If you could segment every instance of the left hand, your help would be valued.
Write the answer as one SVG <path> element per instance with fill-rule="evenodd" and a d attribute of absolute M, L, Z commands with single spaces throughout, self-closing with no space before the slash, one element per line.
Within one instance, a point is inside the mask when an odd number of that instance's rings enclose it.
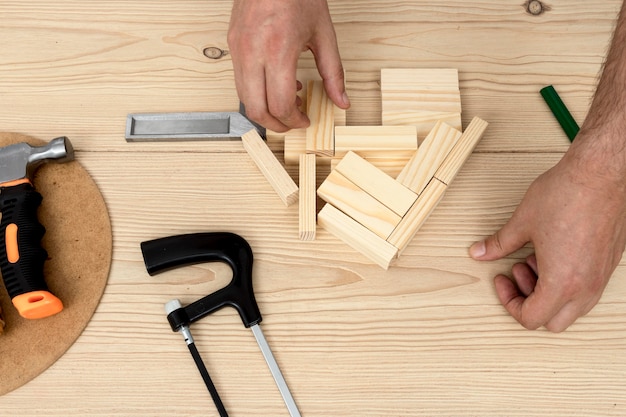
<path fill-rule="evenodd" d="M 596 304 L 620 260 L 626 244 L 626 184 L 620 179 L 603 172 L 601 165 L 595 165 L 598 169 L 592 170 L 591 165 L 568 153 L 557 165 L 536 179 L 531 185 L 522 201 L 508 222 L 497 232 L 483 241 L 475 243 L 470 249 L 470 255 L 476 260 L 493 260 L 503 258 L 530 242 L 534 245 L 535 254 L 528 257 L 525 263 L 514 264 L 512 271 L 514 281 L 503 275 L 495 276 L 495 286 L 498 297 L 508 312 L 527 329 L 536 329 L 542 326 L 553 332 L 563 331 L 578 318 L 588 313 Z"/>

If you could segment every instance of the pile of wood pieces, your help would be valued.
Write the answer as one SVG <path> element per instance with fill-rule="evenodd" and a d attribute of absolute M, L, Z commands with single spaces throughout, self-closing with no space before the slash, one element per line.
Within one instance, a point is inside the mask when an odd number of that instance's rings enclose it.
<path fill-rule="evenodd" d="M 299 201 L 299 236 L 301 240 L 314 240 L 318 224 L 385 269 L 401 254 L 442 198 L 447 188 L 479 142 L 488 124 L 476 116 L 461 133 L 461 102 L 457 69 L 385 69 L 381 71 L 382 126 L 346 126 L 345 112 L 334 105 L 327 96 L 321 80 L 307 80 L 302 91 L 303 107 L 311 122 L 309 128 L 291 130 L 284 135 L 284 164 L 299 164 L 299 188 L 271 150 L 254 130 L 242 137 L 244 146 L 287 207 Z M 330 163 L 332 171 L 316 190 L 316 168 L 318 163 Z M 318 212 L 316 195 L 326 203 Z"/>

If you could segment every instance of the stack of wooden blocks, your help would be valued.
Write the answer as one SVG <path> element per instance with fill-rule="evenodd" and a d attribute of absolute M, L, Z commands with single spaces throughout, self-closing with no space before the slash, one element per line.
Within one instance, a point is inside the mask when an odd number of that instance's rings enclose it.
<path fill-rule="evenodd" d="M 385 269 L 399 256 L 442 198 L 447 188 L 476 146 L 488 124 L 476 116 L 461 134 L 461 104 L 457 69 L 385 69 L 381 71 L 382 126 L 345 126 L 345 113 L 332 104 L 319 80 L 309 80 L 303 90 L 302 101 L 311 122 L 310 128 L 289 131 L 284 136 L 284 163 L 299 163 L 299 188 L 293 181 L 281 164 L 254 131 L 243 136 L 244 145 L 287 206 L 299 201 L 299 236 L 301 240 L 315 240 L 316 224 L 321 226 Z M 316 190 L 316 167 L 318 162 L 330 162 L 332 170 Z M 326 202 L 318 214 L 316 195 Z"/>

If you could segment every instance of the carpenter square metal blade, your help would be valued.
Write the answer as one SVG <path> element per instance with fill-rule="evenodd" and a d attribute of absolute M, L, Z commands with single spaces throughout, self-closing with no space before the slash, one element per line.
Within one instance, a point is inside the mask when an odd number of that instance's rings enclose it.
<path fill-rule="evenodd" d="M 245 110 L 240 106 L 241 112 L 194 112 L 172 113 L 144 113 L 128 114 L 127 119 L 125 137 L 128 142 L 188 141 L 217 140 L 240 140 L 242 135 L 253 129 L 257 130 L 261 136 L 265 138 L 265 129 L 249 120 L 245 115 Z"/>

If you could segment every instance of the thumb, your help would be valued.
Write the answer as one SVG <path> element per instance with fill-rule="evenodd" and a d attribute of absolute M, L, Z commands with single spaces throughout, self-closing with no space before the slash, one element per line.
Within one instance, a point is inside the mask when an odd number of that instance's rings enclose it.
<path fill-rule="evenodd" d="M 513 216 L 502 228 L 492 235 L 481 241 L 476 242 L 470 247 L 469 252 L 470 256 L 477 260 L 494 260 L 502 258 L 514 252 L 524 246 L 530 240 L 517 220 L 517 216 Z"/>

